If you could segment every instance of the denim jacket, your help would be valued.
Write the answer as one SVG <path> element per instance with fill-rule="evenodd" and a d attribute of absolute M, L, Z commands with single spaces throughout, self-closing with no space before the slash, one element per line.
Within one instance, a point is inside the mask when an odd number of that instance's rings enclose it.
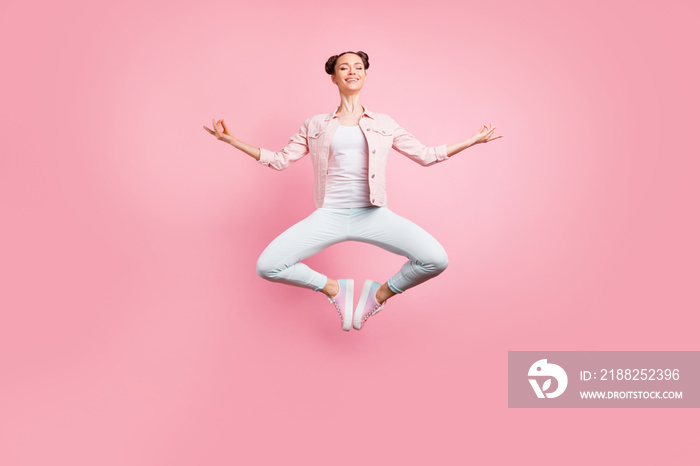
<path fill-rule="evenodd" d="M 388 156 L 392 148 L 423 166 L 429 166 L 448 159 L 445 144 L 434 147 L 428 147 L 419 142 L 415 137 L 400 126 L 387 114 L 373 112 L 363 106 L 365 111 L 358 122 L 367 140 L 369 154 L 368 177 L 371 204 L 382 207 L 387 203 L 385 170 Z M 340 117 L 335 114 L 337 108 L 331 112 L 313 115 L 304 121 L 298 132 L 291 137 L 289 143 L 280 151 L 275 152 L 261 147 L 259 163 L 277 170 L 283 170 L 307 154 L 311 154 L 315 180 L 314 191 L 314 199 L 317 209 L 323 205 L 325 194 L 331 141 L 340 123 Z"/>

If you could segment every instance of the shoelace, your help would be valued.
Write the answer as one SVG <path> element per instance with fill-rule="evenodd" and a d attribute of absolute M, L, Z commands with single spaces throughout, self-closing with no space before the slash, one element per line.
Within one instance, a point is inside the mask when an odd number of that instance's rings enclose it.
<path fill-rule="evenodd" d="M 385 303 L 375 305 L 375 307 L 368 313 L 363 316 L 363 323 L 372 316 L 379 312 L 384 306 L 386 302 L 383 302 Z"/>
<path fill-rule="evenodd" d="M 330 299 L 332 298 L 328 297 L 329 300 L 335 307 L 341 320 L 343 320 L 343 314 L 338 303 L 334 300 L 336 299 Z"/>

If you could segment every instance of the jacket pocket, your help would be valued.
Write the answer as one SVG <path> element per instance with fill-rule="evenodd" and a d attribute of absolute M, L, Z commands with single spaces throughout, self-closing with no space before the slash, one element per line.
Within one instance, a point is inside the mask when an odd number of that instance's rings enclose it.
<path fill-rule="evenodd" d="M 306 136 L 310 139 L 317 139 L 321 137 L 325 133 L 328 128 L 327 127 L 319 126 L 311 126 Z"/>
<path fill-rule="evenodd" d="M 384 129 L 374 128 L 370 128 L 371 133 L 374 134 L 375 140 L 379 145 L 380 148 L 386 150 L 391 149 L 393 142 L 393 138 L 394 140 L 393 134 L 389 131 Z"/>
<path fill-rule="evenodd" d="M 320 149 L 322 137 L 325 133 L 325 128 L 321 128 L 317 126 L 309 128 L 307 135 L 307 142 L 309 149 L 312 153 L 317 153 Z"/>

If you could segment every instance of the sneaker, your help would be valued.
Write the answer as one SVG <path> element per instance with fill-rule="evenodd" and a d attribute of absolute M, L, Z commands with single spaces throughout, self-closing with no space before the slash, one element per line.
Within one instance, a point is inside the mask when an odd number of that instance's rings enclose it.
<path fill-rule="evenodd" d="M 343 331 L 350 331 L 351 326 L 353 311 L 354 279 L 338 279 L 339 287 L 339 291 L 333 299 L 328 297 L 329 301 L 334 305 L 340 317 Z"/>
<path fill-rule="evenodd" d="M 358 304 L 353 317 L 353 327 L 358 330 L 360 330 L 368 318 L 374 315 L 384 308 L 386 301 L 381 304 L 377 303 L 376 298 L 376 293 L 381 284 L 372 280 L 367 279 L 364 284 Z"/>

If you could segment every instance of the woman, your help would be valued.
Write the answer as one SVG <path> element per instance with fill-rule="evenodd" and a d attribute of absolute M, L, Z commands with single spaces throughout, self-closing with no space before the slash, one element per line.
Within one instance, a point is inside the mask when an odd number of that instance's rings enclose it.
<path fill-rule="evenodd" d="M 487 142 L 503 136 L 493 136 L 495 127 L 485 125 L 468 140 L 447 146 L 426 147 L 387 115 L 370 111 L 360 103 L 360 92 L 366 79 L 369 66 L 368 54 L 361 51 L 334 55 L 327 60 L 325 68 L 340 93 L 340 105 L 330 113 L 317 114 L 307 119 L 279 153 L 252 146 L 233 136 L 222 119 L 213 123 L 214 131 L 204 126 L 209 133 L 246 153 L 263 165 L 281 170 L 307 154 L 311 154 L 315 175 L 314 197 L 317 209 L 308 217 L 286 230 L 268 245 L 257 261 L 257 272 L 262 278 L 319 291 L 326 295 L 339 314 L 343 330 L 361 329 L 367 319 L 381 310 L 389 298 L 440 274 L 448 265 L 447 254 L 439 242 L 419 226 L 389 210 L 386 204 L 385 169 L 388 154 L 392 148 L 422 165 L 427 166 L 443 161 L 472 145 Z M 343 241 L 359 241 L 372 244 L 409 259 L 399 271 L 382 284 L 369 279 L 365 281 L 357 307 L 353 310 L 353 279 L 331 279 L 299 262 L 332 245 Z"/>

